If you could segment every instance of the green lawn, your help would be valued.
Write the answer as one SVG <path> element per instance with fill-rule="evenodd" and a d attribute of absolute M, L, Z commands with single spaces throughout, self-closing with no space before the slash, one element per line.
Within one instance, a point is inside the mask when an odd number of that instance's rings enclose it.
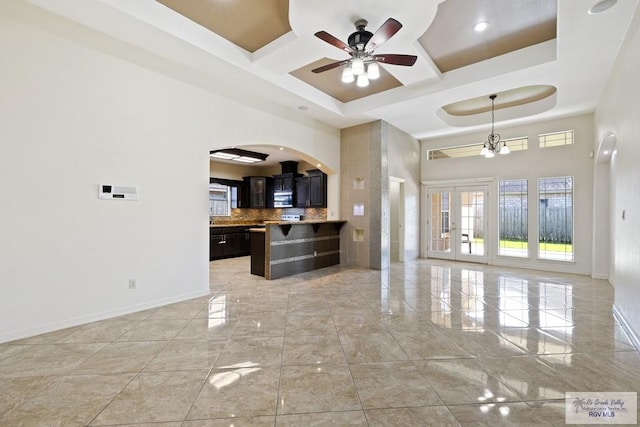
<path fill-rule="evenodd" d="M 560 252 L 564 253 L 573 251 L 572 244 L 541 243 L 539 243 L 539 249 L 543 251 L 556 252 Z M 522 249 L 524 250 L 528 249 L 528 242 L 518 241 L 504 240 L 500 240 L 500 247 L 512 249 Z M 483 238 L 474 238 L 473 241 L 477 243 L 483 243 Z"/>
<path fill-rule="evenodd" d="M 568 244 L 546 243 L 541 242 L 539 245 L 539 249 L 543 251 L 554 252 L 573 252 L 572 244 Z M 500 247 L 508 248 L 513 249 L 528 249 L 528 242 L 516 241 L 504 240 L 500 240 Z"/>

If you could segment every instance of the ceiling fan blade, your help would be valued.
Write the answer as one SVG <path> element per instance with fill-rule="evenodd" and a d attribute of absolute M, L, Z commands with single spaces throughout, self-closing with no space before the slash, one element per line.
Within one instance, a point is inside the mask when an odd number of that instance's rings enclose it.
<path fill-rule="evenodd" d="M 344 60 L 342 61 L 335 62 L 327 65 L 316 68 L 312 70 L 310 70 L 314 73 L 321 73 L 338 67 L 347 64 L 351 60 Z"/>
<path fill-rule="evenodd" d="M 402 24 L 393 18 L 389 18 L 374 34 L 365 46 L 365 50 L 369 51 L 373 50 L 385 42 L 395 34 L 402 28 Z"/>
<path fill-rule="evenodd" d="M 314 34 L 315 36 L 328 43 L 340 49 L 345 51 L 350 54 L 353 53 L 353 49 L 345 43 L 328 33 L 324 31 L 319 31 Z"/>
<path fill-rule="evenodd" d="M 409 66 L 414 65 L 418 57 L 413 55 L 395 54 L 380 54 L 378 55 L 373 55 L 373 57 L 376 61 L 388 64 L 396 65 Z"/>

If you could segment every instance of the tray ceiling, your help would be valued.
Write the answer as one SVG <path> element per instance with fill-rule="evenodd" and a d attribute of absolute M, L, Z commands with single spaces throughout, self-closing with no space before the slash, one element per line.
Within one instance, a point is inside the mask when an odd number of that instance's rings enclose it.
<path fill-rule="evenodd" d="M 172 76 L 246 103 L 281 112 L 283 107 L 340 128 L 379 119 L 384 120 L 419 139 L 484 130 L 488 126 L 481 102 L 492 93 L 507 94 L 513 99 L 499 107 L 503 110 L 497 125 L 502 126 L 589 112 L 595 108 L 640 0 L 618 0 L 614 7 L 595 14 L 588 13 L 594 2 L 579 0 L 403 0 L 399 2 L 325 0 L 321 2 L 295 0 L 84 0 L 81 8 L 77 2 L 51 2 L 47 0 L 24 0 L 30 3 L 83 24 L 86 28 L 102 32 L 166 59 L 179 67 L 171 70 Z M 315 75 L 310 70 L 325 63 L 349 59 L 348 54 L 313 36 L 315 32 L 323 30 L 344 41 L 353 31 L 356 19 L 367 19 L 372 33 L 390 16 L 404 25 L 394 36 L 376 50 L 376 54 L 398 53 L 418 56 L 417 62 L 411 67 L 381 64 L 381 79 L 364 89 L 340 81 L 340 68 Z M 472 27 L 480 21 L 487 21 L 487 30 L 477 34 Z M 542 95 L 531 96 L 527 88 L 547 86 Z M 164 71 L 157 61 L 147 60 L 146 66 Z"/>

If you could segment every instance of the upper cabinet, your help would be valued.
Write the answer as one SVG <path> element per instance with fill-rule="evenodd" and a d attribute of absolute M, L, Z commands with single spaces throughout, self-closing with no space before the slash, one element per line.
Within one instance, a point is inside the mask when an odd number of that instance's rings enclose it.
<path fill-rule="evenodd" d="M 327 175 L 318 169 L 316 169 L 307 171 L 309 182 L 309 207 L 316 207 L 327 208 Z"/>
<path fill-rule="evenodd" d="M 293 161 L 282 162 L 282 172 L 271 177 L 254 175 L 243 177 L 242 181 L 217 178 L 210 178 L 210 182 L 228 186 L 229 190 L 229 208 L 247 208 L 260 209 L 296 207 L 301 208 L 327 208 L 327 175 L 318 169 L 307 170 L 304 176 L 297 172 L 298 163 Z"/>
<path fill-rule="evenodd" d="M 327 208 L 327 175 L 318 169 L 317 169 L 307 171 L 307 177 L 299 178 L 295 179 L 296 207 L 310 207 Z"/>
<path fill-rule="evenodd" d="M 308 177 L 300 177 L 295 179 L 295 206 L 299 208 L 303 208 L 307 207 L 309 202 L 308 195 L 309 185 L 309 181 Z"/>
<path fill-rule="evenodd" d="M 248 208 L 273 208 L 273 179 L 269 177 L 256 176 L 254 177 L 245 177 L 243 178 L 247 184 L 248 190 Z"/>
<path fill-rule="evenodd" d="M 294 183 L 295 175 L 292 173 L 288 174 L 273 175 L 273 192 L 283 192 L 294 191 Z"/>

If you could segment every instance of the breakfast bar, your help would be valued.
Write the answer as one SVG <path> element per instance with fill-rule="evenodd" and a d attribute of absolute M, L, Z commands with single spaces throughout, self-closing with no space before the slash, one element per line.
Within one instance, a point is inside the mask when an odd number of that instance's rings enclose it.
<path fill-rule="evenodd" d="M 318 220 L 316 221 L 265 221 L 265 228 L 253 228 L 249 229 L 251 236 L 251 274 L 262 276 L 269 280 L 280 278 L 339 264 L 340 260 L 340 229 L 346 221 L 338 220 Z"/>

